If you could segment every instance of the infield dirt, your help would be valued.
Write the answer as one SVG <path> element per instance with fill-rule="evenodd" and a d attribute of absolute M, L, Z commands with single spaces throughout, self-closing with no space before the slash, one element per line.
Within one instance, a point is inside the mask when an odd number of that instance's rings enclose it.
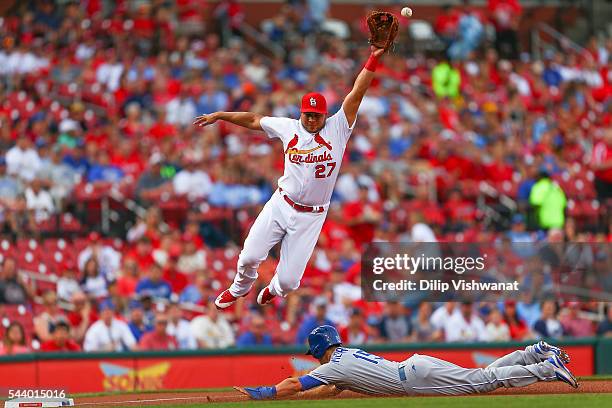
<path fill-rule="evenodd" d="M 78 406 L 89 407 L 125 407 L 145 405 L 180 405 L 248 401 L 247 397 L 236 391 L 212 392 L 198 392 L 157 393 L 125 394 L 89 397 L 76 398 L 74 403 Z M 559 382 L 537 383 L 527 387 L 509 389 L 501 388 L 487 395 L 529 395 L 552 394 L 595 393 L 612 393 L 612 381 L 608 380 L 583 381 L 578 389 L 574 389 L 563 383 Z M 369 396 L 346 391 L 334 398 L 374 398 Z M 424 397 L 428 399 L 437 397 Z M 482 396 L 484 394 L 474 394 Z"/>

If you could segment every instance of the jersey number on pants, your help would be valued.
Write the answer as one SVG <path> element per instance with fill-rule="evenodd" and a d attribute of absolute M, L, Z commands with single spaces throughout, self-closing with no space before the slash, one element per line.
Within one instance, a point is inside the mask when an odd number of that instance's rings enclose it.
<path fill-rule="evenodd" d="M 353 354 L 353 357 L 367 361 L 371 363 L 378 364 L 377 360 L 381 360 L 383 358 L 366 352 L 362 350 L 359 350 Z"/>
<path fill-rule="evenodd" d="M 335 162 L 329 162 L 325 165 L 321 164 L 316 166 L 315 169 L 315 177 L 318 178 L 325 178 L 330 176 L 335 168 L 336 164 Z M 329 172 L 325 175 L 326 166 L 330 168 Z"/>

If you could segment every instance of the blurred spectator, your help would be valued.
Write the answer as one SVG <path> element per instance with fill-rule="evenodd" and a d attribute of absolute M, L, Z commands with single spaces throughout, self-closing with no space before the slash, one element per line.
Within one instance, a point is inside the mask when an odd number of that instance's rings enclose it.
<path fill-rule="evenodd" d="M 595 335 L 594 331 L 593 322 L 583 317 L 579 316 L 580 310 L 580 302 L 569 302 L 565 311 L 565 313 L 561 313 L 559 319 L 563 327 L 563 331 L 566 336 L 575 337 L 587 337 Z"/>
<path fill-rule="evenodd" d="M 84 292 L 79 291 L 74 293 L 71 298 L 71 303 L 73 308 L 67 315 L 68 320 L 72 328 L 72 336 L 75 341 L 80 344 L 83 340 L 87 331 L 93 322 L 97 321 L 97 314 Z"/>
<path fill-rule="evenodd" d="M 382 218 L 381 204 L 378 202 L 372 202 L 368 197 L 369 189 L 367 185 L 360 185 L 358 200 L 346 203 L 343 208 L 344 216 L 346 220 L 348 220 L 347 224 L 350 230 L 351 237 L 355 242 L 356 248 L 361 248 L 363 244 L 371 242 L 374 236 L 374 230 Z"/>
<path fill-rule="evenodd" d="M 511 339 L 520 341 L 525 339 L 529 337 L 530 333 L 529 328 L 523 319 L 521 319 L 518 315 L 516 307 L 516 301 L 512 300 L 506 300 L 504 307 L 504 320 L 508 327 Z"/>
<path fill-rule="evenodd" d="M 404 305 L 396 301 L 388 301 L 386 305 L 385 311 L 378 326 L 380 337 L 388 342 L 394 343 L 409 342 L 412 331 L 413 330 L 409 316 Z"/>
<path fill-rule="evenodd" d="M 563 327 L 557 318 L 558 310 L 558 306 L 554 300 L 544 300 L 541 305 L 541 317 L 535 323 L 533 328 L 535 333 L 540 337 L 545 338 L 560 338 L 564 335 Z"/>
<path fill-rule="evenodd" d="M 135 259 L 139 269 L 142 271 L 145 271 L 151 268 L 155 263 L 153 258 L 152 253 L 153 248 L 152 241 L 149 237 L 143 236 L 136 242 L 135 249 L 132 245 L 132 250 L 125 255 Z"/>
<path fill-rule="evenodd" d="M 486 341 L 510 341 L 511 337 L 509 327 L 505 322 L 501 313 L 496 307 L 490 313 L 488 317 L 489 322 L 486 325 Z"/>
<path fill-rule="evenodd" d="M 108 295 L 107 299 L 111 300 L 115 305 L 118 310 L 122 311 L 127 309 L 128 299 L 119 294 L 117 285 L 117 281 L 110 281 L 107 286 L 108 290 Z"/>
<path fill-rule="evenodd" d="M 533 185 L 529 198 L 529 202 L 534 209 L 537 216 L 539 226 L 544 229 L 557 228 L 563 228 L 565 221 L 565 210 L 567 203 L 565 193 L 559 185 L 551 179 L 547 171 L 541 171 L 537 182 Z"/>
<path fill-rule="evenodd" d="M 202 169 L 202 165 L 199 165 L 191 153 L 185 153 L 183 161 L 183 169 L 176 174 L 172 181 L 175 194 L 184 195 L 195 198 L 202 198 L 208 195 L 212 186 L 211 180 L 208 174 Z"/>
<path fill-rule="evenodd" d="M 242 6 L 237 0 L 221 0 L 218 4 L 214 11 L 214 16 L 221 23 L 223 37 L 225 42 L 230 39 L 225 36 L 230 33 L 239 34 L 239 28 L 243 21 L 245 16 Z"/>
<path fill-rule="evenodd" d="M 459 72 L 448 60 L 444 59 L 434 67 L 432 71 L 432 84 L 433 90 L 438 98 L 445 98 L 456 99 L 459 95 L 461 83 L 461 77 Z"/>
<path fill-rule="evenodd" d="M 176 294 L 180 294 L 189 283 L 188 279 L 186 275 L 178 271 L 177 266 L 177 262 L 182 252 L 180 245 L 173 245 L 170 251 L 170 255 L 167 259 L 166 263 L 163 267 L 163 279 L 170 284 L 172 292 Z"/>
<path fill-rule="evenodd" d="M 148 293 L 144 293 L 139 296 L 135 298 L 140 301 L 142 305 L 144 314 L 144 319 L 147 324 L 151 324 L 158 310 L 159 304 L 155 302 L 152 296 Z M 163 300 L 160 302 L 164 302 Z M 163 304 L 165 303 L 160 303 Z"/>
<path fill-rule="evenodd" d="M 156 152 L 151 155 L 149 160 L 147 169 L 143 172 L 141 174 L 136 186 L 135 195 L 143 201 L 152 201 L 160 197 L 162 194 L 171 192 L 171 183 L 168 178 L 164 177 L 162 174 L 162 168 L 163 158 L 161 154 Z"/>
<path fill-rule="evenodd" d="M 135 295 L 137 286 L 139 279 L 139 273 L 138 266 L 134 258 L 127 255 L 123 260 L 123 266 L 120 271 L 117 281 L 118 292 L 123 296 L 129 298 Z"/>
<path fill-rule="evenodd" d="M 518 27 L 522 12 L 522 8 L 520 4 L 519 0 L 488 0 L 488 10 L 495 27 L 496 34 L 495 45 L 498 52 L 502 58 L 511 59 L 517 59 L 519 54 Z"/>
<path fill-rule="evenodd" d="M 199 249 L 196 244 L 195 238 L 189 234 L 183 235 L 184 249 L 178 260 L 177 267 L 178 270 L 186 274 L 193 274 L 198 271 L 206 269 L 206 253 L 203 249 Z"/>
<path fill-rule="evenodd" d="M 333 322 L 326 317 L 327 311 L 327 301 L 325 297 L 321 296 L 314 299 L 312 306 L 313 313 L 305 317 L 298 329 L 296 336 L 296 344 L 303 345 L 306 341 L 310 332 L 320 325 L 329 325 L 334 326 Z"/>
<path fill-rule="evenodd" d="M 353 345 L 366 344 L 369 339 L 367 327 L 361 309 L 357 308 L 353 308 L 351 311 L 349 321 L 347 326 L 340 328 L 339 333 L 342 340 L 343 344 L 349 344 Z"/>
<path fill-rule="evenodd" d="M 612 198 L 612 129 L 610 128 L 605 129 L 603 138 L 594 145 L 592 154 L 591 167 L 594 171 L 595 175 L 595 186 L 597 193 L 598 199 L 603 202 L 607 199 Z"/>
<path fill-rule="evenodd" d="M 120 267 L 121 263 L 121 254 L 114 249 L 112 247 L 101 242 L 100 235 L 96 232 L 91 232 L 89 235 L 89 245 L 79 253 L 78 262 L 79 270 L 83 271 L 86 263 L 89 258 L 94 257 L 97 261 L 100 271 L 105 278 L 110 280 L 113 279 L 116 272 Z"/>
<path fill-rule="evenodd" d="M 422 213 L 416 212 L 409 215 L 410 224 L 410 232 L 409 237 L 412 242 L 437 242 L 434 232 L 430 226 L 425 223 L 425 219 Z"/>
<path fill-rule="evenodd" d="M 368 199 L 372 201 L 379 201 L 379 195 L 376 189 L 376 183 L 374 179 L 365 172 L 361 172 L 359 167 L 355 164 L 349 163 L 343 170 L 342 174 L 340 174 L 334 192 L 338 195 L 341 202 L 349 202 L 358 200 L 360 187 L 365 188 L 367 185 L 368 191 Z"/>
<path fill-rule="evenodd" d="M 179 126 L 186 126 L 190 125 L 197 114 L 197 110 L 196 105 L 193 100 L 188 94 L 187 90 L 185 90 L 183 86 L 178 96 L 174 98 L 166 104 L 167 120 L 168 123 Z"/>
<path fill-rule="evenodd" d="M 63 352 L 61 351 L 74 352 L 81 351 L 81 347 L 70 337 L 70 327 L 68 323 L 60 321 L 53 328 L 51 332 L 51 338 L 41 344 L 40 350 L 44 352 Z"/>
<path fill-rule="evenodd" d="M 55 213 L 55 205 L 52 196 L 47 190 L 43 189 L 42 181 L 38 179 L 33 179 L 28 187 L 25 191 L 26 204 L 27 208 L 34 216 L 36 221 L 48 219 L 51 214 Z"/>
<path fill-rule="evenodd" d="M 436 18 L 434 25 L 435 32 L 447 45 L 451 43 L 454 38 L 456 37 L 460 15 L 457 8 L 447 4 L 442 6 L 442 11 Z"/>
<path fill-rule="evenodd" d="M 26 304 L 28 300 L 33 298 L 35 293 L 32 287 L 27 283 L 23 279 L 17 272 L 17 265 L 14 258 L 6 257 L 2 265 L 2 273 L 0 276 L 0 304 Z"/>
<path fill-rule="evenodd" d="M 125 351 L 134 350 L 136 345 L 136 341 L 127 324 L 121 320 L 115 318 L 115 305 L 111 302 L 105 299 L 99 306 L 100 319 L 91 326 L 86 333 L 83 347 L 84 351 Z"/>
<path fill-rule="evenodd" d="M 607 307 L 607 311 L 605 319 L 598 325 L 597 331 L 597 335 L 602 336 L 608 337 L 612 337 L 612 303 L 608 303 Z"/>
<path fill-rule="evenodd" d="M 89 296 L 93 298 L 103 298 L 108 296 L 108 281 L 102 274 L 98 262 L 94 257 L 87 260 L 84 266 L 83 277 L 80 283 L 83 291 Z"/>
<path fill-rule="evenodd" d="M 106 51 L 106 56 L 103 63 L 99 65 L 96 71 L 96 81 L 105 85 L 111 91 L 116 91 L 119 87 L 121 77 L 125 67 L 117 60 L 117 53 L 112 47 Z"/>
<path fill-rule="evenodd" d="M 77 145 L 79 140 L 80 128 L 80 124 L 76 121 L 70 118 L 66 118 L 61 121 L 59 125 L 58 130 L 59 135 L 57 141 L 57 147 L 61 149 L 61 148 L 65 148 L 74 149 Z"/>
<path fill-rule="evenodd" d="M 138 343 L 144 334 L 153 330 L 153 326 L 148 323 L 145 319 L 144 310 L 142 304 L 137 300 L 131 300 L 128 305 L 129 311 L 129 315 L 128 326 L 133 336 Z"/>
<path fill-rule="evenodd" d="M 534 296 L 528 300 L 530 301 L 520 301 L 516 303 L 516 308 L 517 316 L 524 321 L 529 328 L 533 328 L 536 321 L 540 318 L 541 314 L 541 305 L 538 299 L 539 297 Z M 541 276 L 541 273 L 537 273 L 533 276 Z M 529 296 L 526 293 L 524 297 Z"/>
<path fill-rule="evenodd" d="M 97 160 L 90 168 L 87 177 L 87 181 L 90 183 L 118 183 L 126 174 L 117 166 L 111 164 L 109 154 L 102 150 L 98 152 Z"/>
<path fill-rule="evenodd" d="M 441 306 L 436 309 L 431 315 L 430 320 L 431 325 L 434 331 L 433 337 L 437 340 L 442 340 L 444 337 L 444 329 L 448 321 L 455 315 L 460 313 L 459 309 L 456 305 L 456 302 L 450 301 L 445 303 Z"/>
<path fill-rule="evenodd" d="M 223 314 L 219 312 L 212 301 L 207 304 L 207 314 L 195 317 L 190 324 L 191 330 L 197 341 L 199 348 L 210 349 L 225 348 L 234 345 L 235 341 L 234 333 L 231 326 Z"/>
<path fill-rule="evenodd" d="M 51 333 L 56 324 L 60 322 L 67 322 L 67 318 L 63 311 L 59 307 L 56 293 L 52 290 L 48 290 L 42 295 L 43 303 L 42 311 L 33 319 L 34 323 L 34 329 L 36 336 L 41 343 L 52 339 Z"/>
<path fill-rule="evenodd" d="M 139 350 L 178 350 L 178 345 L 176 339 L 167 333 L 168 317 L 165 313 L 158 313 L 155 317 L 154 326 L 153 330 L 144 334 L 143 335 L 139 342 Z"/>
<path fill-rule="evenodd" d="M 151 255 L 155 263 L 163 267 L 165 267 L 170 257 L 171 250 L 180 253 L 181 249 L 180 244 L 175 243 L 176 237 L 175 235 L 169 233 L 161 236 L 159 240 L 159 246 L 153 250 Z M 134 229 L 133 227 L 128 233 L 129 236 Z"/>
<path fill-rule="evenodd" d="M 197 304 L 202 302 L 202 300 L 206 299 L 209 294 L 213 295 L 209 284 L 209 280 L 208 276 L 204 273 L 198 273 L 195 277 L 195 282 L 192 284 L 187 286 L 180 295 L 180 301 L 183 303 L 190 303 Z"/>
<path fill-rule="evenodd" d="M 314 25 L 315 29 L 319 28 L 326 18 L 327 18 L 330 6 L 330 0 L 307 0 L 308 8 L 310 16 Z"/>
<path fill-rule="evenodd" d="M 0 356 L 7 355 L 7 356 L 29 352 L 30 350 L 26 343 L 26 338 L 23 326 L 18 322 L 11 322 L 5 330 L 3 340 L 0 344 Z"/>
<path fill-rule="evenodd" d="M 535 255 L 536 250 L 532 244 L 535 242 L 535 234 L 528 232 L 524 216 L 521 214 L 513 214 L 511 229 L 507 234 L 512 243 L 513 252 L 519 256 L 525 258 Z"/>
<path fill-rule="evenodd" d="M 163 272 L 160 266 L 153 264 L 149 269 L 148 277 L 142 278 L 139 282 L 136 288 L 136 292 L 138 295 L 147 294 L 155 298 L 163 298 L 168 299 L 172 293 L 172 290 L 170 284 L 162 278 Z"/>
<path fill-rule="evenodd" d="M 250 321 L 249 330 L 242 334 L 236 341 L 236 347 L 268 346 L 273 346 L 271 335 L 267 333 L 267 329 L 265 321 L 263 317 L 257 313 L 253 313 Z"/>
<path fill-rule="evenodd" d="M 28 137 L 23 133 L 17 140 L 15 146 L 8 150 L 5 156 L 8 174 L 17 177 L 25 182 L 30 182 L 34 180 L 41 167 L 41 161 L 37 151 Z"/>
<path fill-rule="evenodd" d="M 412 339 L 417 342 L 426 342 L 437 341 L 441 339 L 442 331 L 437 331 L 431 322 L 432 312 L 432 307 L 430 302 L 422 302 L 419 306 L 417 314 L 414 317 L 412 321 L 413 332 Z"/>
<path fill-rule="evenodd" d="M 168 335 L 172 336 L 176 339 L 179 349 L 197 349 L 197 342 L 191 328 L 190 322 L 183 317 L 183 312 L 178 302 L 172 301 L 168 307 L 168 322 L 167 331 Z"/>
<path fill-rule="evenodd" d="M 228 95 L 219 84 L 212 80 L 209 80 L 205 82 L 203 95 L 199 99 L 197 105 L 198 112 L 201 114 L 211 113 L 227 109 L 229 100 Z M 267 67 L 262 64 L 261 60 L 258 56 L 254 56 L 244 68 L 245 75 L 250 81 L 259 82 L 263 80 L 267 80 Z"/>
<path fill-rule="evenodd" d="M 459 308 L 461 313 L 453 314 L 444 326 L 445 339 L 449 342 L 458 341 L 468 342 L 479 341 L 487 341 L 487 333 L 486 328 L 481 318 L 476 315 L 471 302 L 462 302 Z"/>
<path fill-rule="evenodd" d="M 8 209 L 16 209 L 17 200 L 23 189 L 21 184 L 15 176 L 11 176 L 7 174 L 6 160 L 0 156 L 0 208 L 4 207 Z"/>
<path fill-rule="evenodd" d="M 477 13 L 473 10 L 469 8 L 464 8 L 463 12 L 459 18 L 457 34 L 457 38 L 452 43 L 448 50 L 448 53 L 451 59 L 456 60 L 456 59 L 463 60 L 467 59 L 479 46 L 484 36 L 485 32 L 484 27 Z"/>
<path fill-rule="evenodd" d="M 85 147 L 85 143 L 77 143 L 76 147 L 63 157 L 63 162 L 71 168 L 78 174 L 82 177 L 86 177 L 88 173 L 91 166 L 90 159 L 86 156 Z"/>
<path fill-rule="evenodd" d="M 149 206 L 144 217 L 139 217 L 136 225 L 128 230 L 127 235 L 127 241 L 132 242 L 138 241 L 144 238 L 149 239 L 154 246 L 161 244 L 162 235 L 161 234 L 161 225 L 163 221 L 161 212 L 158 206 Z M 163 261 L 157 263 L 163 266 L 165 262 L 165 258 Z"/>
<path fill-rule="evenodd" d="M 65 301 L 69 301 L 75 293 L 82 291 L 80 285 L 76 278 L 76 269 L 73 265 L 67 264 L 64 268 L 60 278 L 57 282 L 56 291 L 58 298 Z"/>

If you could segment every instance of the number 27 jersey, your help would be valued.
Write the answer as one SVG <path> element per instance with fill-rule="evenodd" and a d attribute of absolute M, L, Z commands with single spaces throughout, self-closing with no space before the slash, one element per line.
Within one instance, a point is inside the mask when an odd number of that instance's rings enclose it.
<path fill-rule="evenodd" d="M 359 349 L 338 347 L 333 354 L 331 360 L 311 371 L 308 375 L 326 384 L 332 384 L 340 389 L 375 395 L 405 395 L 405 391 L 400 380 L 398 371 L 399 363 L 387 360 Z"/>
<path fill-rule="evenodd" d="M 263 117 L 260 121 L 261 126 L 270 138 L 280 138 L 283 143 L 285 158 L 283 175 L 278 181 L 278 186 L 294 201 L 300 204 L 312 206 L 325 206 L 329 203 L 339 172 L 346 145 L 354 127 L 349 124 L 342 108 L 337 113 L 327 119 L 323 128 L 316 134 L 309 133 L 303 126 L 300 120 L 272 117 Z"/>

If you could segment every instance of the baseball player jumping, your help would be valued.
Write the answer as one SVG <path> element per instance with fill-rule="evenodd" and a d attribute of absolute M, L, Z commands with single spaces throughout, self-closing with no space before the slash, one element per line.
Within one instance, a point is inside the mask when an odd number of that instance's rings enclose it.
<path fill-rule="evenodd" d="M 264 131 L 271 138 L 280 138 L 283 144 L 285 157 L 283 175 L 278 181 L 278 188 L 258 216 L 250 230 L 238 259 L 237 273 L 231 286 L 215 299 L 216 306 L 221 309 L 227 308 L 250 291 L 258 276 L 257 270 L 261 262 L 265 260 L 269 251 L 276 243 L 281 242 L 281 255 L 275 274 L 268 286 L 261 290 L 256 301 L 261 305 L 270 303 L 275 296 L 283 297 L 298 288 L 306 266 L 317 241 L 326 216 L 330 200 L 339 171 L 346 146 L 354 126 L 359 106 L 374 77 L 379 58 L 384 53 L 384 49 L 371 46 L 370 57 L 355 81 L 353 88 L 344 100 L 341 109 L 329 118 L 325 97 L 318 93 L 308 93 L 302 98 L 300 119 L 269 117 L 247 112 L 217 112 L 196 117 L 194 125 L 206 126 L 222 120 L 253 130 Z"/>
<path fill-rule="evenodd" d="M 562 350 L 543 341 L 501 357 L 486 368 L 466 369 L 446 361 L 424 355 L 415 354 L 403 362 L 394 362 L 358 349 L 341 347 L 341 340 L 337 331 L 331 326 L 320 326 L 313 330 L 308 337 L 309 353 L 320 361 L 321 365 L 308 374 L 298 378 L 287 378 L 275 386 L 250 388 L 234 388 L 255 400 L 288 397 L 298 394 L 305 397 L 320 398 L 335 396 L 344 390 L 348 390 L 364 394 L 381 396 L 456 395 L 490 392 L 501 387 L 523 387 L 539 381 L 563 381 L 575 388 L 579 387 L 576 379 L 565 365 L 569 360 L 569 356 Z"/>

